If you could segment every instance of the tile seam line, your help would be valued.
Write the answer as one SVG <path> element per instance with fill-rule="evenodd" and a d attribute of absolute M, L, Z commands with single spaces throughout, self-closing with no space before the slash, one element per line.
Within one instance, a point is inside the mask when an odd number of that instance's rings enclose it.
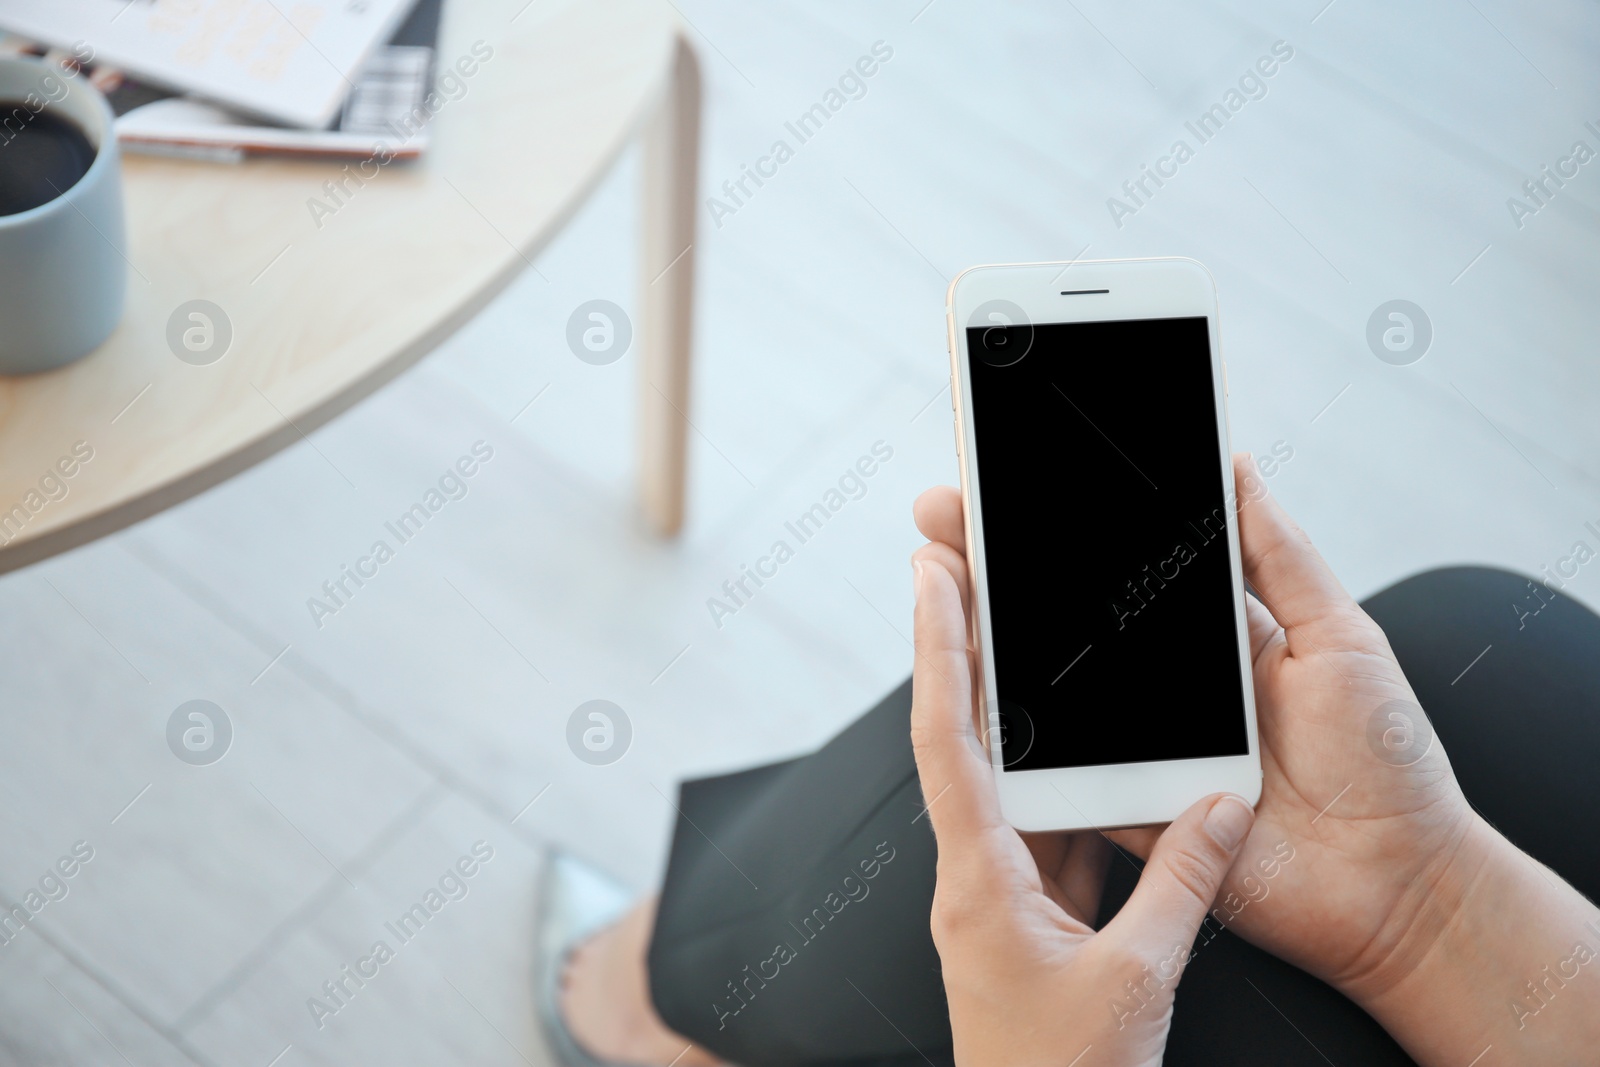
<path fill-rule="evenodd" d="M 344 888 L 343 876 L 335 873 L 324 878 L 323 884 L 274 926 L 221 977 L 199 995 L 170 1025 L 174 1032 L 185 1036 L 212 1013 L 230 995 L 235 992 L 297 932 L 305 928 Z M 417 825 L 447 795 L 445 786 L 436 780 L 431 782 L 391 820 L 377 831 L 346 866 L 356 878 L 367 871 L 411 828 Z"/>
<path fill-rule="evenodd" d="M 369 710 L 359 698 L 297 653 L 284 656 L 281 665 L 431 780 L 439 782 L 459 798 L 498 821 L 510 815 L 492 797 L 475 788 L 462 774 L 427 755 L 425 749 L 402 729 Z M 273 646 L 253 621 L 215 603 L 218 595 L 204 582 L 177 567 L 150 548 L 122 538 L 118 544 L 200 608 L 264 654 L 273 654 Z M 523 828 L 513 827 L 514 833 L 527 845 L 538 848 L 548 847 L 548 840 Z"/>

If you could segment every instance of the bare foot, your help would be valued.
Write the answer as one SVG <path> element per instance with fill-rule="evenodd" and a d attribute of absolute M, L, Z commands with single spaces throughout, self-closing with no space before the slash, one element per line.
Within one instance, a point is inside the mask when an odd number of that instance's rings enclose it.
<path fill-rule="evenodd" d="M 593 1056 L 612 1063 L 684 1067 L 718 1067 L 722 1062 L 669 1029 L 657 1014 L 650 996 L 646 956 L 655 916 L 656 898 L 650 897 L 639 902 L 615 924 L 598 932 L 574 950 L 561 980 L 560 1011 L 572 1036 Z"/>

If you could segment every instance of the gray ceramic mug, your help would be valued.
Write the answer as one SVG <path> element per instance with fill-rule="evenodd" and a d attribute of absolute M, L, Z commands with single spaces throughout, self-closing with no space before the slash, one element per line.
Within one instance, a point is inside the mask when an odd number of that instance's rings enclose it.
<path fill-rule="evenodd" d="M 86 173 L 60 195 L 31 209 L 0 216 L 0 374 L 14 375 L 53 369 L 88 354 L 109 336 L 122 314 L 127 270 L 119 156 L 110 106 L 82 73 L 70 74 L 58 66 L 32 58 L 0 58 L 0 168 L 7 167 L 6 149 L 28 132 L 28 123 L 43 111 L 74 124 L 87 138 L 96 154 Z"/>

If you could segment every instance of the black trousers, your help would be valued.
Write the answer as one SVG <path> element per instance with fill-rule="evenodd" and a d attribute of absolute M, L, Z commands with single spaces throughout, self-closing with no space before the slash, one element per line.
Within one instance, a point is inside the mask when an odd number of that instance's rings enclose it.
<path fill-rule="evenodd" d="M 950 1034 L 939 961 L 928 930 L 936 856 L 907 734 L 911 691 L 909 680 L 814 755 L 685 785 L 649 957 L 652 997 L 667 1025 L 717 1055 L 746 1067 L 832 1063 L 913 1065 L 950 1063 Z M 1600 755 L 1600 616 L 1506 571 L 1461 567 L 1426 572 L 1379 593 L 1363 606 L 1383 628 L 1447 751 L 1469 802 L 1510 840 L 1560 873 L 1593 900 L 1600 892 L 1600 793 L 1593 770 Z M 1166 1062 L 1173 1065 L 1412 1064 L 1403 1051 L 1371 1018 L 1329 986 L 1224 931 L 1189 965 L 1177 1001 Z M 1102 905 L 1102 924 L 1126 901 L 1138 874 L 1130 864 L 1113 863 Z"/>

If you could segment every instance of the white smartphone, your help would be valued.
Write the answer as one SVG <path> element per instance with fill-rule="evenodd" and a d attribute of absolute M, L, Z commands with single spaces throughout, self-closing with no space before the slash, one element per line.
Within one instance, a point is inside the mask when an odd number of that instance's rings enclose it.
<path fill-rule="evenodd" d="M 946 295 L 952 390 L 972 592 L 980 728 L 1008 822 L 1029 831 L 1116 827 L 1168 822 L 1209 792 L 1230 791 L 1256 802 L 1261 776 L 1215 290 L 1209 271 L 1192 259 L 1166 259 L 979 266 L 957 275 Z"/>

